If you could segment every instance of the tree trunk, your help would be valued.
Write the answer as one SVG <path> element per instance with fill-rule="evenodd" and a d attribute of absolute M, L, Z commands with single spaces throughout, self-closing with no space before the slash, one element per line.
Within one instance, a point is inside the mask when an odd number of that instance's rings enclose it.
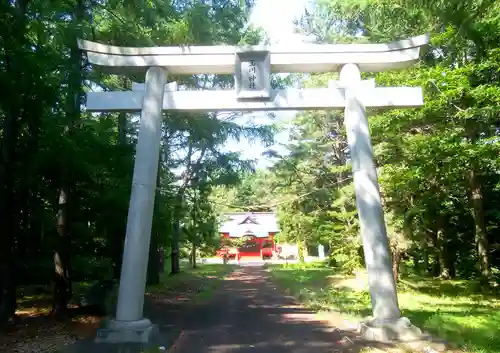
<path fill-rule="evenodd" d="M 156 180 L 156 184 L 153 221 L 151 232 L 148 267 L 147 280 L 147 284 L 160 284 L 159 251 L 159 221 L 157 217 L 159 216 L 159 208 L 162 201 L 161 193 L 159 192 L 161 185 L 161 159 L 159 159 L 158 164 L 158 171 Z"/>
<path fill-rule="evenodd" d="M 490 273 L 489 244 L 486 230 L 484 220 L 483 197 L 480 183 L 474 169 L 472 169 L 469 173 L 470 196 L 471 198 L 472 216 L 474 220 L 474 224 L 475 228 L 474 231 L 478 257 L 479 267 L 481 275 L 481 282 L 486 285 L 489 281 Z"/>
<path fill-rule="evenodd" d="M 443 229 L 442 228 L 437 231 L 437 248 L 438 254 L 439 270 L 440 268 L 439 275 L 440 279 L 451 279 L 450 270 L 448 267 L 447 256 L 448 246 L 447 242 L 445 238 Z"/>
<path fill-rule="evenodd" d="M 425 237 L 424 236 L 424 241 L 422 242 L 421 247 L 423 263 L 423 267 L 424 271 L 422 272 L 426 275 L 429 275 L 430 268 L 429 263 L 429 251 Z"/>
<path fill-rule="evenodd" d="M 1 228 L 0 243 L 0 324 L 14 318 L 16 309 L 16 262 L 15 245 L 21 232 L 19 218 L 20 210 L 19 205 L 16 201 L 16 177 L 15 173 L 18 156 L 17 148 L 20 135 L 20 129 L 26 115 L 27 107 L 26 101 L 30 94 L 30 89 L 32 85 L 32 79 L 29 75 L 28 69 L 25 65 L 26 48 L 29 43 L 26 34 L 28 18 L 26 14 L 28 0 L 22 0 L 11 3 L 14 16 L 10 19 L 10 33 L 3 35 L 1 59 L 3 72 L 8 79 L 3 81 L 10 83 L 10 89 L 4 91 L 3 102 L 8 103 L 1 107 L 4 114 L 2 129 L 2 135 L 0 146 L 0 224 Z"/>
<path fill-rule="evenodd" d="M 422 267 L 420 263 L 421 258 L 422 258 L 421 253 L 412 252 L 410 256 L 412 257 L 412 260 L 414 265 L 414 269 L 415 273 L 421 274 L 423 271 L 422 272 Z"/>
<path fill-rule="evenodd" d="M 180 214 L 175 210 L 174 214 L 172 234 L 172 238 L 171 261 L 171 275 L 174 275 L 180 273 L 179 238 L 180 227 L 179 220 Z"/>
<path fill-rule="evenodd" d="M 55 271 L 54 275 L 53 284 L 53 294 L 52 313 L 58 316 L 63 316 L 66 314 L 67 306 L 72 294 L 72 289 L 71 282 L 69 276 L 69 271 L 67 266 L 63 259 L 58 252 L 54 252 L 54 256 L 53 258 Z"/>
<path fill-rule="evenodd" d="M 434 231 L 429 232 L 429 237 L 431 241 L 431 248 L 433 249 L 432 253 L 433 257 L 433 260 L 431 268 L 431 272 L 432 276 L 437 277 L 439 276 L 441 272 L 441 268 L 439 260 L 439 254 L 440 250 L 439 247 L 437 230 L 432 230 Z"/>
<path fill-rule="evenodd" d="M 192 243 L 192 249 L 191 256 L 192 268 L 196 268 L 197 267 L 196 258 L 196 247 L 195 243 Z"/>
<path fill-rule="evenodd" d="M 305 261 L 305 257 L 304 240 L 303 242 L 300 238 L 298 242 L 297 241 L 298 253 L 299 261 L 302 263 L 306 262 Z M 300 229 L 299 230 L 300 232 Z"/>
<path fill-rule="evenodd" d="M 71 242 L 71 233 L 69 229 L 70 219 L 70 209 L 68 203 L 70 196 L 70 185 L 74 182 L 72 172 L 71 161 L 73 157 L 66 152 L 62 167 L 58 203 L 57 224 L 58 239 L 54 255 L 54 276 L 53 305 L 52 312 L 58 315 L 63 314 L 66 310 L 68 302 L 72 294 L 72 288 L 70 276 Z M 81 53 L 77 45 L 77 38 L 80 38 L 81 26 L 85 13 L 85 6 L 83 0 L 78 0 L 73 13 L 73 20 L 68 29 L 68 44 L 70 48 L 68 85 L 66 100 L 66 134 L 68 139 L 72 139 L 75 123 L 80 119 L 81 89 L 82 76 L 81 69 Z"/>
<path fill-rule="evenodd" d="M 41 118 L 40 113 L 43 109 L 43 105 L 44 101 L 36 100 L 31 106 L 30 112 L 27 120 L 29 137 L 26 146 L 25 159 L 28 164 L 27 172 L 23 173 L 21 180 L 22 190 L 18 199 L 23 204 L 18 206 L 23 210 L 21 217 L 24 225 L 19 237 L 17 247 L 18 253 L 16 257 L 20 259 L 26 259 L 25 264 L 28 266 L 23 266 L 23 271 L 18 265 L 18 277 L 26 279 L 30 278 L 30 283 L 43 282 L 43 279 L 36 281 L 40 276 L 35 275 L 38 264 L 42 261 L 41 256 L 42 241 L 41 236 L 41 211 L 43 208 L 39 198 L 39 191 L 41 187 L 39 180 L 36 176 L 38 170 L 32 167 L 37 165 L 39 146 L 39 141 Z M 21 273 L 27 269 L 28 273 Z"/>
<path fill-rule="evenodd" d="M 59 209 L 57 217 L 57 228 L 58 236 L 56 248 L 53 257 L 54 270 L 53 285 L 53 294 L 52 313 L 58 316 L 63 316 L 66 312 L 68 302 L 72 295 L 72 286 L 69 272 L 70 266 L 70 256 L 71 240 L 68 229 L 67 208 L 67 197 L 66 188 L 61 188 L 59 196 Z"/>
<path fill-rule="evenodd" d="M 11 260 L 11 256 L 3 259 L 0 268 L 0 324 L 8 322 L 10 320 L 14 319 L 15 315 L 16 307 L 16 292 L 15 271 L 13 263 Z"/>
<path fill-rule="evenodd" d="M 158 251 L 158 257 L 159 273 L 162 274 L 165 272 L 165 251 L 163 246 L 160 246 L 159 250 Z"/>
<path fill-rule="evenodd" d="M 392 246 L 392 269 L 394 280 L 397 283 L 399 279 L 400 270 L 400 266 L 402 257 L 402 250 L 396 245 L 397 246 Z"/>
<path fill-rule="evenodd" d="M 13 175 L 15 156 L 16 143 L 18 131 L 14 116 L 7 114 L 4 124 L 4 133 L 2 143 L 0 170 L 0 222 L 2 229 L 2 234 L 0 237 L 0 323 L 7 321 L 15 317 L 16 303 L 16 288 L 14 278 L 15 269 L 13 249 L 14 251 L 15 235 L 18 231 L 18 227 L 16 220 L 16 205 L 15 201 Z"/>
<path fill-rule="evenodd" d="M 456 254 L 454 245 L 449 243 L 446 247 L 445 256 L 445 261 L 447 270 L 448 268 L 448 274 L 449 272 L 450 279 L 452 279 L 456 277 Z"/>
<path fill-rule="evenodd" d="M 159 258 L 158 243 L 155 234 L 151 234 L 151 240 L 149 252 L 149 256 L 147 276 L 147 283 L 150 285 L 156 285 L 160 283 L 160 275 L 159 262 L 160 262 Z"/>

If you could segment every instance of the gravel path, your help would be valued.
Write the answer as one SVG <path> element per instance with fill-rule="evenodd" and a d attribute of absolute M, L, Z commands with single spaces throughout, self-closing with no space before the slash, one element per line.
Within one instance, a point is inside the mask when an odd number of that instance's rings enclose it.
<path fill-rule="evenodd" d="M 220 353 L 233 352 L 244 353 L 248 352 L 257 353 L 307 353 L 358 352 L 366 343 L 358 340 L 354 332 L 350 332 L 338 330 L 319 320 L 314 312 L 298 306 L 292 298 L 283 295 L 271 281 L 263 267 L 241 267 L 225 280 L 223 285 L 210 302 L 189 314 L 185 319 L 181 334 L 169 349 L 169 353 Z"/>
<path fill-rule="evenodd" d="M 261 264 L 256 263 L 242 266 L 221 282 L 209 300 L 203 303 L 181 302 L 175 305 L 171 303 L 157 303 L 153 306 L 146 304 L 145 309 L 146 317 L 159 326 L 160 335 L 158 344 L 168 353 L 326 353 L 348 352 L 356 353 L 368 347 L 382 347 L 360 339 L 354 331 L 345 331 L 337 329 L 330 324 L 320 320 L 314 312 L 298 305 L 294 299 L 286 295 L 276 287 Z M 77 342 L 70 353 L 144 352 L 136 345 L 94 345 L 91 340 Z M 388 352 L 383 349 L 377 352 Z"/>

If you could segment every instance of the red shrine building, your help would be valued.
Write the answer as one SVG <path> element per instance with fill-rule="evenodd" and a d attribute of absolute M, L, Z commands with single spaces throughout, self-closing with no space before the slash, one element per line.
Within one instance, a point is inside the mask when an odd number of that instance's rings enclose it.
<path fill-rule="evenodd" d="M 273 257 L 276 252 L 275 236 L 279 231 L 277 219 L 275 212 L 236 212 L 221 214 L 219 232 L 221 236 L 221 248 L 217 251 L 217 255 L 222 257 L 226 255 L 230 258 L 234 258 L 238 260 L 242 258 L 257 258 L 264 259 Z M 230 242 L 237 239 L 241 241 Z M 237 246 L 230 243 L 237 243 Z"/>

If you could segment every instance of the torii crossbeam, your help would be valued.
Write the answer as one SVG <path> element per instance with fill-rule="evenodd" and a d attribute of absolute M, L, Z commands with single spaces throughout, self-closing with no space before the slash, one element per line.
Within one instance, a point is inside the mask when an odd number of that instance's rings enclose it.
<path fill-rule="evenodd" d="M 138 48 L 113 46 L 82 40 L 78 41 L 80 49 L 86 51 L 89 62 L 97 69 L 120 74 L 146 72 L 145 84 L 134 84 L 132 91 L 116 92 L 91 92 L 87 94 L 87 111 L 111 111 L 142 112 L 136 153 L 116 316 L 107 329 L 98 332 L 97 341 L 114 342 L 148 342 L 156 327 L 142 315 L 161 134 L 162 112 L 170 110 L 197 111 L 231 111 L 345 109 L 345 120 L 348 143 L 350 149 L 356 198 L 373 311 L 373 320 L 366 321 L 360 326 L 369 338 L 385 339 L 398 338 L 409 333 L 420 333 L 400 313 L 392 270 L 390 254 L 368 124 L 365 108 L 376 107 L 399 108 L 419 107 L 424 103 L 420 87 L 375 87 L 374 80 L 361 81 L 360 71 L 375 72 L 408 67 L 420 59 L 421 48 L 428 43 L 428 36 L 424 35 L 388 44 L 313 45 L 268 47 L 195 46 Z M 340 81 L 331 81 L 328 88 L 304 89 L 270 90 L 270 74 L 282 72 L 314 73 L 340 71 Z M 182 91 L 173 83 L 166 83 L 168 74 L 235 74 L 236 87 L 235 91 Z"/>

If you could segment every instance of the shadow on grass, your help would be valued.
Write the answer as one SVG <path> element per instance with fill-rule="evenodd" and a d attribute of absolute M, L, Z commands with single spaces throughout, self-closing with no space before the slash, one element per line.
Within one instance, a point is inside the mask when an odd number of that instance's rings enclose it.
<path fill-rule="evenodd" d="M 370 315 L 371 311 L 369 294 L 365 292 L 354 291 L 347 287 L 334 284 L 339 282 L 341 277 L 335 275 L 331 268 L 300 268 L 296 267 L 288 268 L 271 267 L 271 272 L 276 281 L 286 290 L 300 301 L 309 307 L 315 310 L 334 310 L 338 312 L 361 317 Z"/>
<path fill-rule="evenodd" d="M 450 342 L 463 348 L 467 351 L 496 352 L 500 352 L 500 341 L 498 338 L 498 332 L 500 325 L 499 316 L 486 318 L 487 314 L 483 314 L 479 318 L 476 312 L 462 312 L 450 310 L 451 311 L 441 310 L 435 311 L 431 309 L 430 311 L 420 310 L 403 310 L 403 315 L 410 319 L 412 323 L 435 336 Z M 477 322 L 477 326 L 473 328 L 464 326 L 453 320 L 458 317 L 462 317 Z"/>
<path fill-rule="evenodd" d="M 403 290 L 407 288 L 418 292 L 435 296 L 467 296 L 469 297 L 474 295 L 491 298 L 498 298 L 499 294 L 498 290 L 492 289 L 484 289 L 478 280 L 444 280 L 436 278 L 429 278 L 417 276 L 409 276 L 399 280 L 398 289 L 402 288 Z"/>
<path fill-rule="evenodd" d="M 166 294 L 170 292 L 172 293 L 203 292 L 213 289 L 223 278 L 235 270 L 239 266 L 227 264 L 203 264 L 194 269 L 190 268 L 185 268 L 179 273 L 174 275 L 165 273 L 160 277 L 160 284 L 151 286 L 148 286 L 147 291 L 149 294 L 162 293 Z"/>
<path fill-rule="evenodd" d="M 500 299 L 492 293 L 484 294 L 478 291 L 477 283 L 465 281 L 447 281 L 416 277 L 410 277 L 402 280 L 398 285 L 398 292 L 403 315 L 407 317 L 416 325 L 435 336 L 466 349 L 470 351 L 492 352 L 500 352 L 500 337 L 499 333 L 500 321 Z M 354 289 L 343 285 L 335 271 L 327 268 L 322 270 L 303 268 L 286 268 L 272 267 L 271 271 L 273 276 L 279 284 L 308 306 L 317 310 L 333 310 L 361 318 L 371 314 L 370 296 L 366 290 Z"/>
<path fill-rule="evenodd" d="M 451 342 L 469 351 L 500 352 L 500 339 L 498 335 L 500 324 L 500 305 L 499 296 L 493 291 L 484 292 L 478 281 L 454 280 L 444 280 L 411 276 L 401 280 L 397 291 L 403 295 L 414 293 L 410 301 L 422 301 L 416 305 L 410 305 L 410 303 L 402 303 L 403 314 L 409 318 L 413 323 L 428 331 L 432 334 Z M 405 309 L 407 304 L 409 308 Z"/>

